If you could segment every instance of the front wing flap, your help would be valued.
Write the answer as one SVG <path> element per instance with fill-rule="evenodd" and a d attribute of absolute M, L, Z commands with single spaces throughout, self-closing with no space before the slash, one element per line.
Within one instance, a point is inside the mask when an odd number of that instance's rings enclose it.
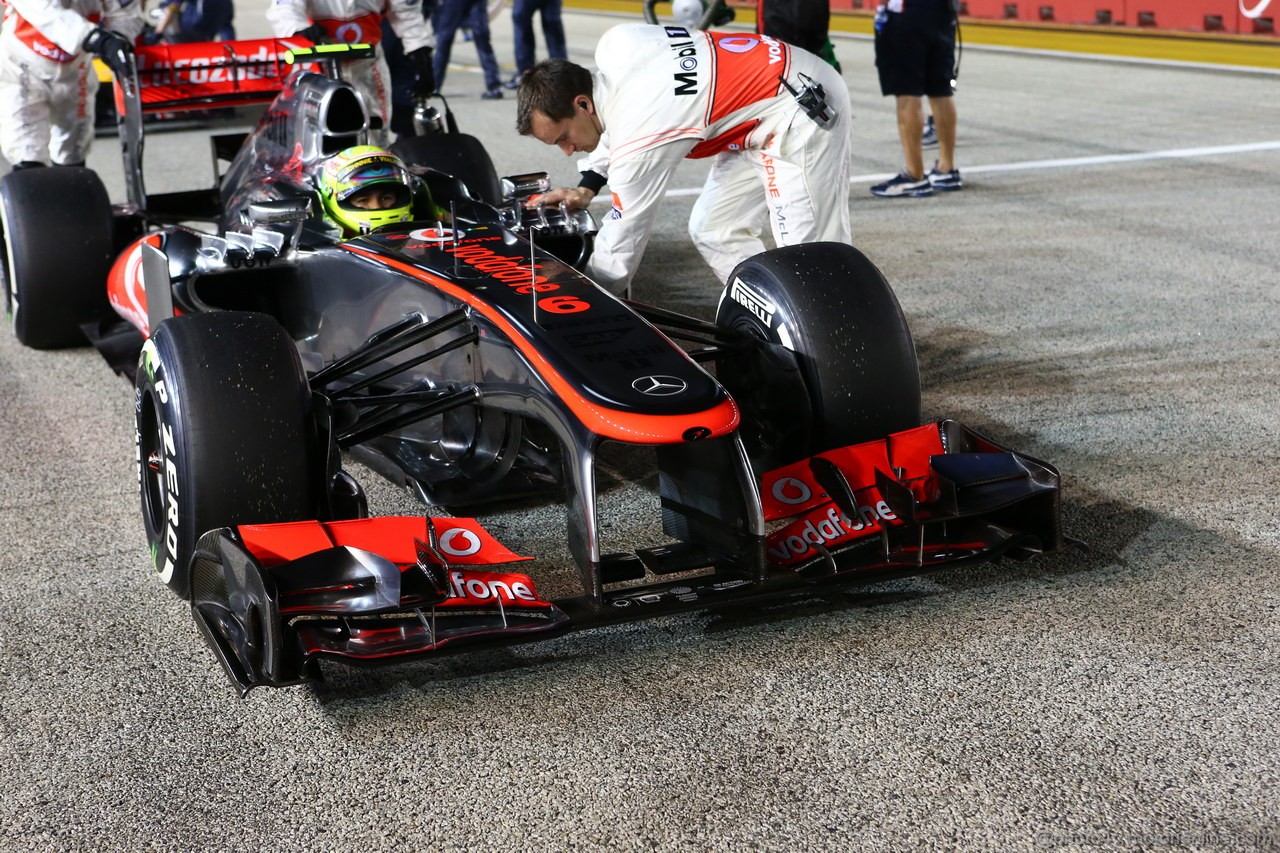
<path fill-rule="evenodd" d="M 384 517 L 340 522 L 301 522 L 216 529 L 202 536 L 192 563 L 192 608 L 197 625 L 242 695 L 257 686 L 283 686 L 317 678 L 317 661 L 324 657 L 355 664 L 388 662 L 498 635 L 513 637 L 562 628 L 568 619 L 556 606 L 540 597 L 530 576 L 512 572 L 483 571 L 477 568 L 527 559 L 506 550 L 473 519 Z"/>
<path fill-rule="evenodd" d="M 202 537 L 192 564 L 192 607 L 197 624 L 242 695 L 257 686 L 281 686 L 318 678 L 320 658 L 360 665 L 394 662 L 484 645 L 506 645 L 621 621 L 780 597 L 826 585 L 850 585 L 1004 557 L 1023 559 L 1064 547 L 1060 516 L 1060 475 L 1051 465 L 1009 449 L 950 419 L 890 435 L 883 439 L 833 450 L 767 473 L 760 482 L 766 562 L 763 576 L 742 572 L 741 560 L 726 560 L 691 575 L 662 580 L 670 571 L 690 569 L 677 546 L 639 551 L 635 556 L 658 582 L 614 584 L 598 598 L 588 595 L 551 601 L 540 597 L 532 577 L 505 567 L 526 559 L 506 549 L 473 519 L 404 517 L 241 526 L 210 531 Z"/>

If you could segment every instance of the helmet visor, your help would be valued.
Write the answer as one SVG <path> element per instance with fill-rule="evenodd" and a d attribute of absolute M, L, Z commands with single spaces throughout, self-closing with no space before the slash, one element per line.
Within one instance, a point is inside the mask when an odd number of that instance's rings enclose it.
<path fill-rule="evenodd" d="M 408 207 L 411 203 L 411 192 L 407 186 L 392 182 L 379 182 L 366 184 L 348 191 L 337 201 L 340 208 L 347 210 L 385 210 Z"/>

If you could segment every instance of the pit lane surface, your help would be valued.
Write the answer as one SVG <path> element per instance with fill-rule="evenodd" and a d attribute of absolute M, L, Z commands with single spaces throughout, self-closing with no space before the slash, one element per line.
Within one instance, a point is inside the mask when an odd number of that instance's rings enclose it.
<path fill-rule="evenodd" d="M 0 850 L 949 849 L 1277 849 L 1279 504 L 1276 488 L 1280 369 L 1277 347 L 1276 201 L 1280 172 L 1273 76 L 966 51 L 958 104 L 964 192 L 922 200 L 873 200 L 865 186 L 899 163 L 891 101 L 878 97 L 869 42 L 838 44 L 856 110 L 852 203 L 856 243 L 886 272 L 911 320 L 921 360 L 927 416 L 951 416 L 1062 469 L 1067 530 L 1090 546 L 1031 562 L 949 572 L 768 610 L 663 618 L 505 651 L 358 673 L 331 668 L 328 685 L 234 695 L 183 606 L 149 575 L 133 486 L 132 391 L 90 350 L 33 352 L 0 335 L 0 697 Z M 636 297 L 709 317 L 716 288 L 683 234 L 692 194 L 673 193 L 636 285 Z M 481 102 L 479 76 L 459 68 L 446 87 L 463 128 L 484 138 L 504 174 L 546 164 L 564 182 L 576 175 L 571 160 L 512 133 L 514 101 Z M 147 150 L 151 189 L 190 188 L 206 145 L 200 132 L 152 135 Z M 563 555 L 561 514 L 554 507 L 487 518 L 503 542 L 556 563 Z M 610 531 L 644 525 L 651 494 L 617 484 Z M 580 62 L 610 18 L 566 15 Z M 101 140 L 91 160 L 121 197 L 115 140 Z M 377 510 L 416 512 L 414 504 L 367 479 Z M 704 169 L 687 163 L 672 186 L 697 188 Z M 499 56 L 511 57 L 505 17 L 494 26 Z M 454 58 L 471 63 L 472 47 L 458 42 Z"/>

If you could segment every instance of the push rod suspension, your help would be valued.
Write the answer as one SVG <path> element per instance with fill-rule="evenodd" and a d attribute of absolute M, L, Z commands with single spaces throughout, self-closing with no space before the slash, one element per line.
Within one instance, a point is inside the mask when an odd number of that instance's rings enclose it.
<path fill-rule="evenodd" d="M 371 337 L 371 341 L 382 335 L 383 339 L 369 345 L 363 346 L 332 363 L 315 374 L 310 381 L 313 390 L 317 390 L 338 379 L 344 377 L 439 334 L 467 320 L 466 309 L 460 308 L 422 325 L 406 324 L 403 320 L 394 325 L 401 329 L 393 332 L 390 328 Z"/>

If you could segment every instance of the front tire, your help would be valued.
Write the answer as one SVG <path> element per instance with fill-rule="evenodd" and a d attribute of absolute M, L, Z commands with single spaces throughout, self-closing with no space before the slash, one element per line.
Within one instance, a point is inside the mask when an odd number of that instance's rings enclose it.
<path fill-rule="evenodd" d="M 186 599 L 190 592 L 190 560 L 200 536 L 208 530 L 244 523 L 272 523 L 316 518 L 323 465 L 312 426 L 310 392 L 293 342 L 278 323 L 266 315 L 243 312 L 222 312 L 174 318 L 161 323 L 144 346 L 139 365 L 136 388 L 136 440 L 143 519 L 156 571 L 174 593 Z"/>
<path fill-rule="evenodd" d="M 0 260 L 6 303 L 17 339 L 29 348 L 46 349 L 80 346 L 87 342 L 80 325 L 111 313 L 106 294 L 106 282 L 113 255 L 111 204 L 99 176 L 90 169 L 74 167 L 46 167 L 14 171 L 0 179 L 0 230 L 3 234 L 4 250 Z"/>
<path fill-rule="evenodd" d="M 747 357 L 726 359 L 718 367 L 717 376 L 743 408 L 743 435 L 758 467 L 768 469 L 830 449 L 877 438 L 921 423 L 919 371 L 912 338 L 898 301 L 881 272 L 857 249 L 841 243 L 813 243 L 780 248 L 756 255 L 736 267 L 721 298 L 715 322 L 761 341 L 759 349 Z"/>

